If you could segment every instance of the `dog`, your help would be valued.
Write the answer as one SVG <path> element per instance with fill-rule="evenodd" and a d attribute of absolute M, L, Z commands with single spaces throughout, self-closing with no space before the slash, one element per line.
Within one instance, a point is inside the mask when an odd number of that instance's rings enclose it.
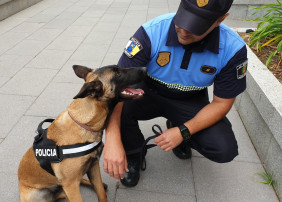
<path fill-rule="evenodd" d="M 69 106 L 50 124 L 46 133 L 47 140 L 56 143 L 55 147 L 50 148 L 46 147 L 39 148 L 36 144 L 42 140 L 42 136 L 36 136 L 34 144 L 24 155 L 20 163 L 18 170 L 18 174 L 20 198 L 21 202 L 44 202 L 55 201 L 65 197 L 68 201 L 77 202 L 83 201 L 80 192 L 80 184 L 91 185 L 94 189 L 100 202 L 107 202 L 107 197 L 105 192 L 106 186 L 102 182 L 99 165 L 99 158 L 103 150 L 102 135 L 108 119 L 115 105 L 121 100 L 136 99 L 142 97 L 145 92 L 141 89 L 134 89 L 129 86 L 142 82 L 146 76 L 146 67 L 130 68 L 121 68 L 115 65 L 111 65 L 95 69 L 94 70 L 80 65 L 74 65 L 73 68 L 76 75 L 86 81 Z M 81 149 L 95 143 L 95 149 L 86 155 L 75 157 L 68 157 L 61 159 L 71 145 L 76 145 Z M 41 158 L 47 159 L 53 157 L 58 159 L 49 163 L 49 171 L 45 169 L 43 163 L 41 166 Z M 82 177 L 87 174 L 89 180 Z M 65 148 L 60 150 L 57 148 Z"/>

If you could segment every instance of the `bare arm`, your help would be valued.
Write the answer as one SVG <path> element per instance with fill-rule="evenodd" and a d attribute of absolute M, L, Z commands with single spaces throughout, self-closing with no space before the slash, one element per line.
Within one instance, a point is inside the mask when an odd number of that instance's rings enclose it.
<path fill-rule="evenodd" d="M 104 149 L 104 161 L 103 163 L 104 171 L 117 180 L 125 178 L 124 177 L 124 171 L 128 172 L 126 156 L 124 148 L 122 144 L 121 138 L 120 127 L 121 114 L 123 106 L 123 103 L 118 103 L 114 109 L 114 110 L 109 120 L 108 127 L 107 125 L 106 132 L 106 139 Z"/>
<path fill-rule="evenodd" d="M 232 106 L 235 100 L 235 98 L 227 99 L 220 98 L 214 95 L 213 97 L 213 101 L 202 109 L 198 113 L 194 118 L 184 123 L 185 126 L 187 126 L 191 134 L 192 135 L 200 131 L 213 125 L 219 121 L 228 113 Z M 183 139 L 179 130 L 177 126 L 172 128 L 164 131 L 162 135 L 156 138 L 155 137 L 155 142 L 165 151 L 169 151 L 173 149 L 180 144 L 183 140 Z"/>

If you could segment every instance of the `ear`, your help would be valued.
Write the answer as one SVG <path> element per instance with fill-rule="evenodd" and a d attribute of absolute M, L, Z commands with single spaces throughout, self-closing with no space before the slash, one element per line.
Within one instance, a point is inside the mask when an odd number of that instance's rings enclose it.
<path fill-rule="evenodd" d="M 84 78 L 82 79 L 86 80 L 86 77 L 89 72 L 92 72 L 92 69 L 89 68 L 84 66 L 77 65 L 73 65 L 73 67 L 75 74 L 80 78 Z"/>
<path fill-rule="evenodd" d="M 79 92 L 73 99 L 82 98 L 86 98 L 84 97 L 90 96 L 94 98 L 97 98 L 102 96 L 103 94 L 103 86 L 102 82 L 98 80 L 99 81 L 95 81 L 89 82 L 84 84 Z"/>

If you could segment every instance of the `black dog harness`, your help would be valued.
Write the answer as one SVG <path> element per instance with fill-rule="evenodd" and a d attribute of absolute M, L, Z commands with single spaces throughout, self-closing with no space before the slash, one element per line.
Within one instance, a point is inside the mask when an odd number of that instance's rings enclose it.
<path fill-rule="evenodd" d="M 46 119 L 39 124 L 37 130 L 38 134 L 34 139 L 33 148 L 34 154 L 36 158 L 39 162 L 41 167 L 48 172 L 53 175 L 55 175 L 53 170 L 51 166 L 51 163 L 58 163 L 62 161 L 63 159 L 77 157 L 89 154 L 95 150 L 101 145 L 102 141 L 98 142 L 88 143 L 80 143 L 72 145 L 69 145 L 59 146 L 53 141 L 49 139 L 47 139 L 47 129 L 49 128 L 43 129 L 42 126 L 45 122 L 53 123 L 54 119 Z"/>

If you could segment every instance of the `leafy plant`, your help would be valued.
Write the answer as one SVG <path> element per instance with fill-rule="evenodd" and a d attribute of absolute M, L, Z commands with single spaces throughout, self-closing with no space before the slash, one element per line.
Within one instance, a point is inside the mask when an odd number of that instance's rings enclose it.
<path fill-rule="evenodd" d="M 269 56 L 266 62 L 266 66 L 268 66 L 272 59 L 277 54 L 280 60 L 278 64 L 278 66 L 280 65 L 282 58 L 282 53 L 281 55 L 282 49 L 282 1 L 278 0 L 276 4 L 269 4 L 258 7 L 253 8 L 257 10 L 259 10 L 251 15 L 254 15 L 263 11 L 267 13 L 264 16 L 256 18 L 250 21 L 255 21 L 259 22 L 257 26 L 257 30 L 251 35 L 250 40 L 250 47 L 251 47 L 256 44 L 256 49 L 260 51 L 261 53 L 261 48 L 265 46 L 272 46 L 277 45 L 277 47 Z M 262 42 L 263 39 L 267 41 L 263 43 L 262 45 Z"/>
<path fill-rule="evenodd" d="M 256 174 L 262 177 L 263 180 L 254 180 L 257 182 L 263 183 L 273 187 L 277 196 L 279 197 L 279 196 L 276 186 L 276 182 L 273 178 L 272 174 L 269 174 L 264 172 L 260 170 L 256 173 Z"/>

